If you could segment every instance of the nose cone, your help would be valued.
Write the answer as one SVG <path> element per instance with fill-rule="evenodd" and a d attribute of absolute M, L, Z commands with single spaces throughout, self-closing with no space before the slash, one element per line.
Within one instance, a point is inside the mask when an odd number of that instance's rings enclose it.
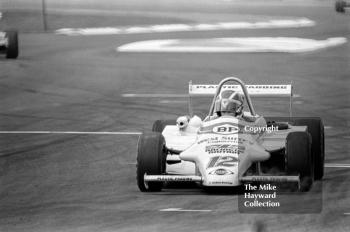
<path fill-rule="evenodd" d="M 187 161 L 195 162 L 196 166 L 203 178 L 203 185 L 208 186 L 237 186 L 241 184 L 239 180 L 242 175 L 248 170 L 252 163 L 266 160 L 270 158 L 270 153 L 253 140 L 250 135 L 243 137 L 238 137 L 238 134 L 222 135 L 203 134 L 197 142 L 180 154 L 180 159 Z"/>
<path fill-rule="evenodd" d="M 191 161 L 195 163 L 203 178 L 203 186 L 236 186 L 240 184 L 238 180 L 239 175 L 238 170 L 239 163 L 238 162 L 238 155 L 228 154 L 225 153 L 221 154 L 211 154 L 205 151 L 206 144 L 202 144 L 198 145 L 195 145 L 189 148 L 180 154 L 180 159 L 188 161 Z"/>
<path fill-rule="evenodd" d="M 238 166 L 238 162 L 235 162 L 233 166 L 227 167 L 217 167 L 209 168 L 205 170 L 205 176 L 203 184 L 205 186 L 235 186 L 240 185 L 239 181 Z"/>

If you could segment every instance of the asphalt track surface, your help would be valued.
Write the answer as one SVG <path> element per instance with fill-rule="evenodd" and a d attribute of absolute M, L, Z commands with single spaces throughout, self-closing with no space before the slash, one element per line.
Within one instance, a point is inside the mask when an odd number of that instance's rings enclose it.
<path fill-rule="evenodd" d="M 166 53 L 162 54 L 142 53 L 138 54 L 116 53 L 115 48 L 123 44 L 141 40 L 154 39 L 265 36 L 288 36 L 319 39 L 342 36 L 349 39 L 349 14 L 340 15 L 335 12 L 332 1 L 311 1 L 306 4 L 269 4 L 257 6 L 225 2 L 214 7 L 210 5 L 184 6 L 185 10 L 197 12 L 201 19 L 222 13 L 227 17 L 230 13 L 233 18 L 284 16 L 308 17 L 318 24 L 312 28 L 288 29 L 275 29 L 169 33 L 157 34 L 72 37 L 40 32 L 40 21 L 29 25 L 34 28 L 25 28 L 23 18 L 18 24 L 25 33 L 20 34 L 20 56 L 18 60 L 0 59 L 0 131 L 7 131 L 137 131 L 149 130 L 155 119 L 171 119 L 188 112 L 184 99 L 122 98 L 121 93 L 186 93 L 188 81 L 192 80 L 196 83 L 215 83 L 224 77 L 233 75 L 241 78 L 247 83 L 256 84 L 293 82 L 296 93 L 300 95 L 294 108 L 295 116 L 321 116 L 326 126 L 326 164 L 350 164 L 349 151 L 349 97 L 350 49 L 349 44 L 310 53 L 294 54 L 273 53 L 253 54 L 178 54 Z M 170 188 L 158 193 L 141 193 L 136 186 L 135 169 L 137 135 L 110 135 L 0 134 L 0 231 L 228 231 L 350 231 L 350 168 L 326 168 L 322 186 L 323 199 L 322 212 L 313 214 L 242 214 L 237 211 L 237 194 L 209 194 L 198 188 Z M 166 7 L 169 14 L 179 16 L 170 19 L 159 16 L 140 20 L 146 24 L 190 21 L 182 16 L 181 5 L 157 4 L 152 11 Z M 284 115 L 287 110 L 282 105 L 262 102 L 266 111 L 275 115 Z M 135 14 L 121 16 L 108 16 L 111 23 L 123 18 L 125 25 L 135 24 Z M 51 21 L 51 27 L 55 23 L 69 27 L 71 22 L 77 22 L 79 16 L 70 14 L 66 21 Z M 205 211 L 175 212 L 159 211 L 167 208 L 179 208 Z M 11 8 L 22 7 L 20 3 L 12 3 Z M 88 25 L 87 20 L 82 20 L 82 24 Z M 203 102 L 199 107 L 207 108 Z M 97 24 L 103 24 L 103 17 Z M 140 6 L 139 10 L 148 8 Z"/>

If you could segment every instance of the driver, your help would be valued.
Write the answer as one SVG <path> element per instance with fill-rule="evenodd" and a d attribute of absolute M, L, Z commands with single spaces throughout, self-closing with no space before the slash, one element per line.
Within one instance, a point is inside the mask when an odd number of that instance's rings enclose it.
<path fill-rule="evenodd" d="M 264 124 L 264 119 L 258 115 L 254 116 L 244 114 L 243 109 L 245 98 L 244 94 L 231 90 L 225 90 L 220 93 L 220 94 L 217 98 L 217 99 L 214 106 L 214 112 L 216 113 L 217 117 L 226 116 L 232 116 L 244 121 L 249 122 L 253 122 L 257 123 L 259 120 L 259 124 L 262 123 Z"/>
<path fill-rule="evenodd" d="M 243 110 L 243 106 L 245 98 L 243 94 L 236 92 L 232 90 L 225 90 L 220 93 L 215 102 L 214 109 L 214 110 L 219 118 L 220 117 L 226 115 L 231 116 L 238 117 L 242 116 Z"/>

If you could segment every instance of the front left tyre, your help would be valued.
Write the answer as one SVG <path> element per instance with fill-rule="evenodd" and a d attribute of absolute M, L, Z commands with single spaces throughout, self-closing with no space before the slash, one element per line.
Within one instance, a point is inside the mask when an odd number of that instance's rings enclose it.
<path fill-rule="evenodd" d="M 325 151 L 325 142 L 324 127 L 322 119 L 319 117 L 265 117 L 266 121 L 270 124 L 276 122 L 287 122 L 295 126 L 307 126 L 307 130 L 311 137 L 311 150 L 313 154 L 314 160 L 314 174 L 315 180 L 321 180 L 324 175 Z"/>
<path fill-rule="evenodd" d="M 144 133 L 140 136 L 138 143 L 137 166 L 137 184 L 141 192 L 154 192 L 161 191 L 163 186 L 163 182 L 157 182 L 145 181 L 145 175 L 160 175 L 165 173 L 166 165 L 166 155 L 165 140 L 161 133 L 155 132 L 150 132 Z"/>
<path fill-rule="evenodd" d="M 6 57 L 8 59 L 15 59 L 17 58 L 19 53 L 18 48 L 18 32 L 16 31 L 6 31 L 5 34 L 5 36 L 7 40 Z"/>

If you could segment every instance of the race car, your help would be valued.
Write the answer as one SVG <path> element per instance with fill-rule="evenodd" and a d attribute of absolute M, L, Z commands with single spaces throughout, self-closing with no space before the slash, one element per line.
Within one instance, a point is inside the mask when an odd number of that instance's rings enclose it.
<path fill-rule="evenodd" d="M 18 56 L 18 32 L 16 31 L 0 31 L 0 53 L 4 53 L 7 59 L 16 59 Z"/>
<path fill-rule="evenodd" d="M 340 13 L 344 13 L 345 12 L 345 8 L 348 7 L 350 7 L 350 3 L 345 2 L 347 1 L 341 0 L 337 0 L 335 3 L 335 10 Z"/>
<path fill-rule="evenodd" d="M 165 182 L 195 182 L 207 189 L 213 187 L 223 186 L 228 187 L 241 186 L 245 183 L 254 183 L 275 182 L 293 184 L 301 191 L 308 191 L 315 180 L 321 180 L 324 174 L 324 127 L 321 118 L 315 117 L 292 117 L 292 85 L 246 85 L 239 78 L 233 77 L 224 78 L 218 85 L 195 85 L 190 82 L 189 87 L 189 110 L 192 114 L 192 97 L 197 96 L 210 96 L 214 95 L 208 115 L 204 120 L 195 115 L 181 116 L 176 120 L 158 120 L 154 122 L 152 132 L 143 132 L 138 140 L 137 167 L 137 182 L 140 192 L 161 191 Z M 285 117 L 264 117 L 256 114 L 250 97 L 289 97 L 289 103 L 290 115 Z M 231 90 L 244 96 L 244 103 L 250 111 L 243 111 L 244 117 L 230 116 L 219 116 L 216 110 L 216 104 L 221 93 L 227 90 Z"/>

